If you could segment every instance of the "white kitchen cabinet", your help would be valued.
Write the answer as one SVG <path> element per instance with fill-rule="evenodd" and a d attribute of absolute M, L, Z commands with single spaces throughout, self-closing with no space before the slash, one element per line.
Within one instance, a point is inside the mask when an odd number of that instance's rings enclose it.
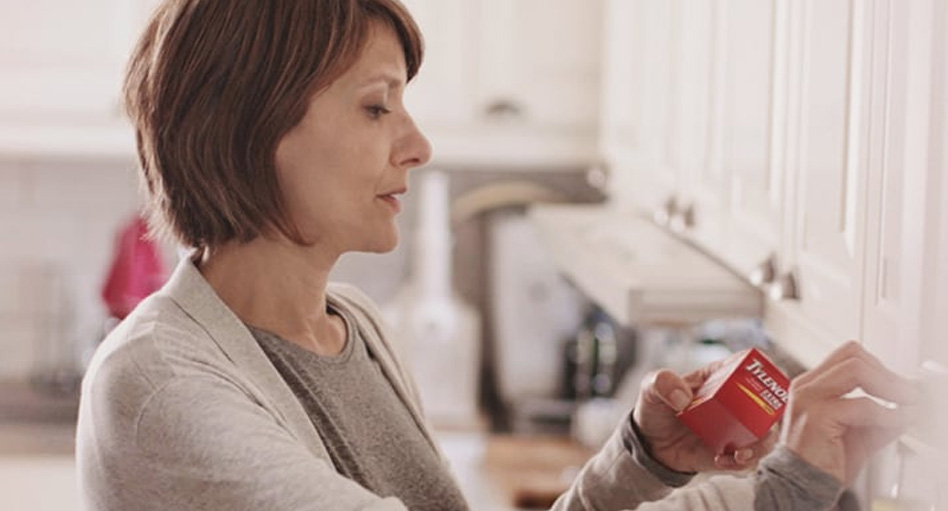
<path fill-rule="evenodd" d="M 865 344 L 891 367 L 906 374 L 920 375 L 920 367 L 931 367 L 932 362 L 948 368 L 948 347 L 943 334 L 948 328 L 948 235 L 948 177 L 946 143 L 948 139 L 948 35 L 948 8 L 935 0 L 913 0 L 907 9 L 892 9 L 891 1 L 881 2 L 876 14 L 880 48 L 889 63 L 888 77 L 876 100 L 886 124 L 874 133 L 873 146 L 877 147 L 870 167 L 863 327 Z M 900 449 L 885 450 L 872 467 L 870 493 L 874 498 L 887 498 L 885 489 L 895 487 L 899 481 L 912 481 L 901 489 L 900 498 L 920 501 L 939 509 L 947 502 L 948 464 L 944 455 L 948 446 L 948 399 L 941 390 L 948 381 L 942 372 L 941 381 L 931 380 L 934 392 L 928 394 L 922 423 L 900 441 Z"/>
<path fill-rule="evenodd" d="M 777 30 L 775 1 L 740 0 L 699 2 L 638 0 L 633 2 L 619 0 L 607 3 L 601 152 L 614 171 L 613 201 L 656 213 L 659 219 L 688 238 L 713 251 L 745 273 L 779 246 L 784 198 L 781 163 L 773 155 L 771 139 L 776 92 L 780 91 L 772 76 Z"/>
<path fill-rule="evenodd" d="M 726 225 L 724 235 L 707 239 L 703 242 L 717 251 L 742 274 L 747 275 L 758 265 L 780 250 L 784 228 L 784 215 L 786 199 L 786 184 L 782 149 L 786 116 L 788 9 L 787 3 L 774 0 L 733 0 L 719 2 L 718 30 L 724 34 L 719 40 L 722 48 L 719 60 L 721 91 L 716 115 L 721 135 L 712 167 L 722 168 L 720 179 L 727 181 L 722 196 L 726 204 L 723 220 L 713 219 Z M 700 223 L 708 222 L 703 207 L 699 217 Z"/>
<path fill-rule="evenodd" d="M 924 216 L 928 219 L 923 236 L 925 243 L 925 259 L 921 268 L 922 280 L 921 354 L 921 358 L 940 362 L 944 366 L 948 367 L 948 8 L 941 2 L 930 0 L 934 7 L 931 46 L 932 50 L 931 99 L 930 104 L 916 104 L 912 111 L 924 120 L 924 112 L 932 112 L 930 142 L 925 153 L 928 157 L 928 180 L 925 187 L 927 201 Z M 948 403 L 944 403 L 947 393 L 942 393 L 943 403 L 948 410 Z M 919 16 L 923 21 L 926 13 L 922 12 Z M 948 437 L 942 439 L 948 445 Z"/>
<path fill-rule="evenodd" d="M 630 208 L 634 205 L 656 210 L 679 191 L 681 169 L 669 164 L 668 154 L 671 148 L 669 141 L 670 118 L 672 111 L 671 84 L 675 30 L 672 3 L 664 0 L 607 0 L 604 10 L 603 102 L 600 129 L 600 150 L 613 178 L 611 189 L 615 201 Z"/>
<path fill-rule="evenodd" d="M 874 37 L 865 3 L 846 0 L 807 0 L 791 4 L 790 76 L 788 130 L 785 170 L 793 182 L 788 218 L 792 223 L 785 232 L 781 272 L 794 272 L 797 297 L 787 307 L 798 306 L 800 315 L 810 321 L 834 344 L 860 338 L 863 255 L 865 250 L 866 190 L 870 150 L 870 129 L 878 119 L 870 116 L 872 105 L 869 93 L 878 76 L 870 74 L 871 45 Z"/>
<path fill-rule="evenodd" d="M 617 0 L 606 2 L 601 154 L 614 172 L 610 193 L 613 205 L 650 215 L 675 197 L 679 211 L 693 206 L 694 225 L 678 233 L 739 274 L 760 279 L 762 289 L 772 295 L 764 317 L 771 334 L 804 363 L 813 363 L 846 339 L 860 339 L 881 355 L 897 338 L 904 349 L 891 358 L 898 367 L 909 368 L 928 355 L 944 358 L 944 348 L 921 347 L 918 340 L 926 321 L 914 317 L 937 299 L 938 292 L 921 293 L 929 275 L 938 274 L 931 255 L 931 204 L 941 202 L 933 188 L 938 166 L 926 160 L 931 149 L 943 144 L 927 138 L 931 106 L 945 103 L 933 61 L 943 57 L 945 44 L 931 39 L 942 32 L 930 25 L 946 7 L 932 0 L 719 0 L 710 2 Z M 770 257 L 773 275 L 756 270 Z"/>
<path fill-rule="evenodd" d="M 0 20 L 0 112 L 0 151 L 7 154 L 112 155 L 131 156 L 134 145 L 131 132 L 123 118 L 120 95 L 125 65 L 140 30 L 155 4 L 155 0 L 91 0 L 80 2 L 65 0 L 6 0 Z"/>
<path fill-rule="evenodd" d="M 878 147 L 870 169 L 864 309 L 864 337 L 867 344 L 900 371 L 911 373 L 926 359 L 948 365 L 948 344 L 943 333 L 948 330 L 948 231 L 948 55 L 948 9 L 935 0 L 912 0 L 911 9 L 891 10 L 891 15 L 879 14 L 879 20 L 886 35 L 882 42 L 892 66 L 884 89 L 879 93 L 880 111 L 887 120 L 885 127 L 874 134 Z M 882 3 L 885 9 L 894 0 Z"/>
<path fill-rule="evenodd" d="M 510 102 L 521 110 L 526 121 L 547 127 L 596 129 L 599 101 L 599 82 L 601 49 L 600 30 L 602 19 L 601 1 L 551 0 L 481 0 L 479 39 L 476 44 L 480 51 L 477 83 L 479 104 L 489 106 L 498 102 Z"/>
<path fill-rule="evenodd" d="M 137 36 L 137 29 L 146 17 L 152 2 L 145 0 L 90 0 L 79 2 L 64 0 L 7 0 L 0 21 L 0 64 L 4 78 L 0 83 L 0 113 L 4 122 L 54 122 L 100 121 L 117 116 L 123 69 L 129 53 Z"/>
<path fill-rule="evenodd" d="M 641 23 L 643 18 L 638 15 L 639 2 L 624 0 L 605 0 L 603 8 L 603 45 L 598 150 L 609 173 L 612 201 L 616 206 L 630 209 L 634 207 L 633 196 L 635 178 L 634 171 L 640 164 L 640 140 L 638 134 L 641 123 L 638 109 L 640 98 L 636 76 L 641 68 L 644 48 L 641 42 L 643 31 L 638 29 L 637 23 Z"/>
<path fill-rule="evenodd" d="M 919 368 L 934 362 L 948 368 L 948 347 L 943 334 L 948 328 L 948 210 L 948 162 L 946 148 L 948 140 L 948 35 L 948 9 L 937 0 L 912 0 L 906 9 L 892 9 L 893 0 L 881 2 L 874 14 L 881 56 L 888 62 L 887 79 L 874 98 L 884 122 L 873 134 L 873 154 L 869 171 L 869 188 L 863 328 L 864 343 L 890 366 L 905 374 L 920 375 Z M 887 497 L 885 489 L 894 487 L 900 481 L 912 481 L 901 489 L 901 498 L 921 501 L 939 509 L 947 503 L 948 465 L 944 454 L 948 448 L 948 399 L 942 391 L 947 380 L 944 372 L 926 401 L 923 422 L 900 441 L 902 448 L 884 451 L 872 468 L 870 494 L 877 499 Z M 898 450 L 905 458 L 900 465 Z M 898 474 L 899 465 L 906 473 Z"/>
<path fill-rule="evenodd" d="M 408 92 L 411 109 L 420 122 L 435 124 L 469 124 L 509 116 L 511 121 L 542 125 L 547 129 L 559 127 L 594 129 L 597 121 L 599 90 L 600 29 L 602 18 L 600 1 L 577 2 L 571 0 L 408 0 L 404 2 L 416 19 L 426 39 L 426 56 L 422 72 Z"/>
<path fill-rule="evenodd" d="M 936 110 L 933 117 L 930 106 L 944 102 L 944 93 L 933 89 L 932 72 L 936 52 L 932 42 L 933 34 L 931 4 L 926 0 L 913 2 L 913 9 L 890 10 L 887 2 L 880 2 L 880 9 L 874 13 L 878 38 L 874 66 L 890 67 L 878 83 L 884 83 L 872 97 L 874 117 L 886 120 L 871 129 L 868 173 L 869 179 L 867 225 L 864 307 L 864 342 L 895 368 L 910 374 L 918 366 L 924 354 L 921 329 L 923 286 L 927 272 L 938 273 L 938 238 L 940 170 L 936 150 L 941 144 L 931 123 L 941 113 Z M 918 12 L 927 3 L 928 16 Z M 936 259 L 924 260 L 934 254 Z"/>
<path fill-rule="evenodd" d="M 553 145 L 560 143 L 555 139 L 581 138 L 589 144 L 589 160 L 594 157 L 599 97 L 600 28 L 603 20 L 601 1 L 549 0 L 408 0 L 404 3 L 414 15 L 426 39 L 426 57 L 420 74 L 406 93 L 406 102 L 421 127 L 432 134 L 437 157 L 439 133 L 450 131 L 518 130 L 547 135 Z"/>
<path fill-rule="evenodd" d="M 425 56 L 420 72 L 406 91 L 406 102 L 410 111 L 420 123 L 461 124 L 475 117 L 476 91 L 471 74 L 471 66 L 477 59 L 477 48 L 474 42 L 477 27 L 471 21 L 478 12 L 476 4 L 466 0 L 405 0 L 404 4 L 410 10 L 421 30 L 425 40 Z"/>
<path fill-rule="evenodd" d="M 670 87 L 671 109 L 668 150 L 666 154 L 667 168 L 679 176 L 673 218 L 669 219 L 670 227 L 679 231 L 689 228 L 691 236 L 703 242 L 723 241 L 725 235 L 728 189 L 728 169 L 722 162 L 723 118 L 722 113 L 726 79 L 720 55 L 727 50 L 726 38 L 729 32 L 722 29 L 722 19 L 727 13 L 723 2 L 691 2 L 687 0 L 676 0 L 671 3 L 673 19 L 672 70 Z M 666 214 L 671 210 L 666 202 Z"/>

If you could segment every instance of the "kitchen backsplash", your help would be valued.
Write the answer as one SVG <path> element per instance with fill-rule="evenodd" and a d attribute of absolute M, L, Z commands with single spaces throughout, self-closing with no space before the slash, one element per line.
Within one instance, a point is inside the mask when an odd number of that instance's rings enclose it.
<path fill-rule="evenodd" d="M 57 369 L 69 367 L 90 354 L 102 337 L 106 313 L 99 295 L 112 255 L 117 230 L 141 205 L 135 161 L 130 160 L 82 160 L 77 163 L 47 159 L 22 161 L 0 157 L 0 333 L 0 380 L 56 379 Z M 395 252 L 383 255 L 347 253 L 333 271 L 332 280 L 352 282 L 382 306 L 392 301 L 408 274 L 416 206 L 414 193 L 408 193 L 403 214 L 398 217 L 402 240 Z M 487 223 L 492 215 L 480 214 L 454 226 L 454 287 L 467 301 L 483 311 L 482 340 L 487 351 L 496 344 L 489 307 Z M 587 185 L 583 172 L 514 172 L 478 170 L 452 172 L 451 194 L 454 199 L 471 192 L 488 190 L 492 184 L 533 182 L 549 188 L 570 199 L 581 202 L 601 200 L 601 195 Z M 177 255 L 174 247 L 165 247 L 170 269 Z M 550 349 L 558 349 L 555 341 Z"/>
<path fill-rule="evenodd" d="M 0 380 L 21 380 L 47 376 L 59 367 L 65 367 L 89 354 L 102 337 L 106 312 L 99 294 L 112 258 L 116 234 L 121 225 L 142 208 L 135 162 L 116 160 L 69 162 L 0 160 L 0 333 Z M 404 243 L 396 252 L 385 256 L 358 254 L 346 255 L 334 273 L 333 279 L 354 282 L 376 300 L 384 301 L 395 293 L 404 276 L 405 248 Z M 170 270 L 175 262 L 175 249 L 165 247 Z M 403 233 L 408 230 L 408 214 L 399 219 Z"/>
<path fill-rule="evenodd" d="M 0 166 L 0 321 L 0 379 L 19 379 L 28 378 L 66 355 L 59 347 L 94 343 L 100 333 L 105 314 L 98 294 L 111 258 L 115 234 L 119 225 L 138 209 L 140 203 L 133 161 L 92 161 L 74 162 L 1 160 Z"/>

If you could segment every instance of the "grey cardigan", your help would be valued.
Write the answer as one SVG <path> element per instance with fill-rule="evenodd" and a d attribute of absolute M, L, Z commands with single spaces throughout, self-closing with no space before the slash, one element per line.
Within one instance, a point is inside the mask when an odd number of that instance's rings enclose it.
<path fill-rule="evenodd" d="M 82 508 L 92 511 L 170 511 L 199 510 L 256 511 L 325 510 L 405 510 L 404 504 L 393 498 L 381 498 L 337 473 L 313 423 L 245 326 L 221 300 L 192 263 L 185 258 L 162 289 L 144 301 L 99 347 L 83 383 L 77 437 L 77 460 Z M 619 430 L 587 465 L 568 492 L 554 505 L 557 510 L 753 510 L 756 478 L 723 477 L 669 494 L 672 490 L 643 454 L 629 451 Z M 327 298 L 352 312 L 367 345 L 426 438 L 438 449 L 422 414 L 412 380 L 397 361 L 373 303 L 351 286 L 332 284 Z M 801 491 L 797 509 L 821 509 L 834 499 L 838 487 Z M 778 451 L 767 461 L 778 469 L 792 455 Z"/>

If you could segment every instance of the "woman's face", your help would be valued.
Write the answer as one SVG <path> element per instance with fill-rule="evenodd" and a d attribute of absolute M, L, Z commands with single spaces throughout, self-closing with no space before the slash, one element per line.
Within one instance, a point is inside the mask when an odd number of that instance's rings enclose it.
<path fill-rule="evenodd" d="M 327 88 L 313 97 L 304 118 L 279 142 L 276 153 L 276 164 L 288 214 L 296 222 L 305 238 L 338 255 L 348 251 L 386 252 L 394 249 L 399 239 L 395 218 L 400 210 L 399 196 L 407 191 L 408 170 L 426 164 L 430 157 L 430 145 L 415 125 L 402 103 L 407 74 L 403 49 L 393 30 L 380 23 L 373 23 L 363 53 L 353 66 Z"/>

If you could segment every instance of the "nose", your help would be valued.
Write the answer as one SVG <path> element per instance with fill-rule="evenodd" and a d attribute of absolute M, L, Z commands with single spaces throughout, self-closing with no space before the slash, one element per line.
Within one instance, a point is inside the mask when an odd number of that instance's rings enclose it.
<path fill-rule="evenodd" d="M 421 167 L 430 161 L 432 153 L 432 148 L 430 143 L 418 127 L 410 116 L 406 116 L 405 127 L 405 132 L 399 140 L 393 154 L 393 164 L 400 168 L 409 169 Z"/>

